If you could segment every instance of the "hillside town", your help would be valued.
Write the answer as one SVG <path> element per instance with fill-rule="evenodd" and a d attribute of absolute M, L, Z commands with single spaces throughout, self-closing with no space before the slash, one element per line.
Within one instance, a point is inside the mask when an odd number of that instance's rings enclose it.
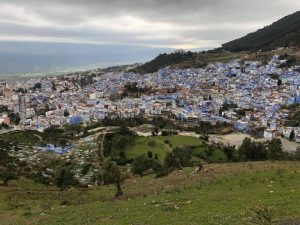
<path fill-rule="evenodd" d="M 291 113 L 290 106 L 300 103 L 300 77 L 299 68 L 281 68 L 286 61 L 275 54 L 267 64 L 257 61 L 234 60 L 228 63 L 210 63 L 205 68 L 191 69 L 184 69 L 164 68 L 155 73 L 140 75 L 128 71 L 122 72 L 110 72 L 104 73 L 99 70 L 94 70 L 83 73 L 70 74 L 57 77 L 34 79 L 23 81 L 2 82 L 0 88 L 0 105 L 6 106 L 9 111 L 20 117 L 20 121 L 17 125 L 12 123 L 8 114 L 4 111 L 0 116 L 0 123 L 13 129 L 25 130 L 36 130 L 41 131 L 52 126 L 60 126 L 67 123 L 71 125 L 101 120 L 105 118 L 125 118 L 140 117 L 151 118 L 157 116 L 167 117 L 178 123 L 182 123 L 190 126 L 197 125 L 201 121 L 209 122 L 213 125 L 220 123 L 229 123 L 238 131 L 248 133 L 256 130 L 260 131 L 260 136 L 269 139 L 280 136 L 300 142 L 300 128 L 297 122 L 289 126 L 285 122 Z"/>

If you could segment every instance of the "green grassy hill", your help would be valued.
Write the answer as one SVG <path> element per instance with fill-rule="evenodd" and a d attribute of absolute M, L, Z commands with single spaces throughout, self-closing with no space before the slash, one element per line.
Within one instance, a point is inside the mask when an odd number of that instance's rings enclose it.
<path fill-rule="evenodd" d="M 279 47 L 291 47 L 300 46 L 300 11 L 296 12 L 296 13 L 289 15 L 270 25 L 258 30 L 258 31 L 249 34 L 239 39 L 223 44 L 223 49 L 236 52 L 241 51 L 247 51 L 268 50 L 275 49 Z"/>
<path fill-rule="evenodd" d="M 189 146 L 190 147 L 195 146 L 199 146 L 199 148 L 202 144 L 202 141 L 199 139 L 195 137 L 183 136 L 176 135 L 174 136 L 169 136 L 163 137 L 165 136 L 145 137 L 137 137 L 133 144 L 126 149 L 126 157 L 129 158 L 134 158 L 138 156 L 143 154 L 147 154 L 148 151 L 152 151 L 153 155 L 157 154 L 159 159 L 163 160 L 165 156 L 168 151 L 172 151 L 172 148 Z M 168 140 L 167 143 L 166 142 L 165 144 L 166 140 Z"/>
<path fill-rule="evenodd" d="M 144 177 L 131 177 L 123 184 L 125 195 L 122 199 L 114 199 L 114 186 L 93 187 L 86 189 L 70 189 L 63 192 L 52 186 L 45 186 L 23 179 L 11 182 L 9 187 L 0 187 L 0 224 L 7 225 L 32 225 L 36 224 L 43 225 L 103 224 L 110 225 L 130 224 L 141 225 L 171 224 L 176 225 L 188 224 L 193 225 L 217 225 L 221 224 L 230 225 L 252 224 L 248 222 L 260 218 L 259 213 L 267 213 L 272 220 L 280 221 L 273 224 L 289 224 L 281 221 L 299 221 L 300 217 L 300 162 L 257 162 L 253 163 L 215 164 L 206 165 L 204 171 L 193 174 L 194 168 L 185 168 L 184 170 L 175 172 L 164 178 L 154 179 L 152 175 Z M 256 209 L 256 214 L 250 209 Z"/>

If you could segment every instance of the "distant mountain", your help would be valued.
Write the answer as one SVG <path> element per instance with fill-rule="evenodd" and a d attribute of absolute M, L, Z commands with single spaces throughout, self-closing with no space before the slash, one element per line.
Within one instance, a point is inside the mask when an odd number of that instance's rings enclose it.
<path fill-rule="evenodd" d="M 223 49 L 230 51 L 236 52 L 241 51 L 246 51 L 269 50 L 274 49 L 280 47 L 300 47 L 300 10 L 295 13 L 287 16 L 274 23 L 269 26 L 263 28 L 253 33 L 251 33 L 242 38 L 231 41 L 222 45 Z"/>

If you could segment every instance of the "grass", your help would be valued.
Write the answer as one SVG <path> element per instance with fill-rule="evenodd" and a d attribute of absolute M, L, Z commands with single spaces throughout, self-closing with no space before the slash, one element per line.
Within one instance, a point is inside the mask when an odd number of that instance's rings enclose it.
<path fill-rule="evenodd" d="M 129 158 L 134 158 L 142 154 L 147 154 L 148 151 L 152 151 L 154 156 L 156 153 L 161 161 L 165 156 L 168 151 L 171 151 L 172 148 L 188 146 L 198 146 L 202 144 L 202 141 L 199 139 L 194 137 L 184 136 L 174 135 L 176 136 L 169 136 L 141 137 L 137 137 L 135 140 L 134 144 L 129 147 L 126 150 L 126 157 Z M 149 145 L 149 140 L 154 140 L 155 145 Z M 170 145 L 165 143 L 165 140 L 169 140 Z"/>
<path fill-rule="evenodd" d="M 300 189 L 300 162 L 256 162 L 254 163 L 217 164 L 207 165 L 205 171 L 191 175 L 194 168 L 186 168 L 182 171 L 175 172 L 165 178 L 155 179 L 150 175 L 142 178 L 132 177 L 124 182 L 123 186 L 126 196 L 118 200 L 113 199 L 114 187 L 110 186 L 88 188 L 90 189 L 70 189 L 62 193 L 54 187 L 47 187 L 25 180 L 13 181 L 10 187 L 0 187 L 0 224 L 10 225 L 17 224 L 27 225 L 42 224 L 50 225 L 105 224 L 111 225 L 120 224 L 137 224 L 141 225 L 162 224 L 172 224 L 176 225 L 189 224 L 214 225 L 212 224 L 237 225 L 246 224 L 251 218 L 251 209 L 257 207 L 264 207 L 272 210 L 274 219 L 279 220 L 300 219 Z"/>
<path fill-rule="evenodd" d="M 164 143 L 160 141 L 159 140 L 158 142 L 156 137 L 137 137 L 135 140 L 134 144 L 132 145 L 127 149 L 126 150 L 126 157 L 129 158 L 134 158 L 138 156 L 143 154 L 147 154 L 148 151 L 151 151 L 153 153 L 153 157 L 156 153 L 161 161 L 165 156 L 166 154 L 169 150 L 168 146 Z M 152 146 L 151 146 L 148 144 L 150 140 L 154 140 L 155 142 L 156 143 Z"/>
<path fill-rule="evenodd" d="M 199 139 L 195 137 L 187 136 L 173 135 L 175 136 L 169 136 L 163 137 L 165 136 L 160 136 L 154 137 L 158 140 L 162 141 L 169 140 L 172 145 L 173 148 L 179 147 L 192 146 L 198 146 L 202 144 L 202 141 Z"/>
<path fill-rule="evenodd" d="M 207 152 L 208 148 L 206 146 L 202 145 L 198 146 L 196 146 L 192 147 L 193 153 L 193 155 L 197 156 L 203 159 L 206 159 L 211 162 L 225 162 L 228 160 L 226 155 L 223 150 L 217 147 L 214 147 L 213 151 L 209 155 Z"/>

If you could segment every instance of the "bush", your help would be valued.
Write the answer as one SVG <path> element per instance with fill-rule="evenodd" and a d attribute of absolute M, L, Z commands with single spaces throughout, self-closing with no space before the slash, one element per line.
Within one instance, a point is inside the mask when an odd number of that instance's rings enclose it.
<path fill-rule="evenodd" d="M 147 156 L 148 154 L 148 158 L 153 158 L 153 153 L 150 151 L 148 151 Z"/>
<path fill-rule="evenodd" d="M 154 147 L 156 146 L 156 141 L 154 139 L 150 139 L 148 142 L 148 145 L 153 148 Z"/>

